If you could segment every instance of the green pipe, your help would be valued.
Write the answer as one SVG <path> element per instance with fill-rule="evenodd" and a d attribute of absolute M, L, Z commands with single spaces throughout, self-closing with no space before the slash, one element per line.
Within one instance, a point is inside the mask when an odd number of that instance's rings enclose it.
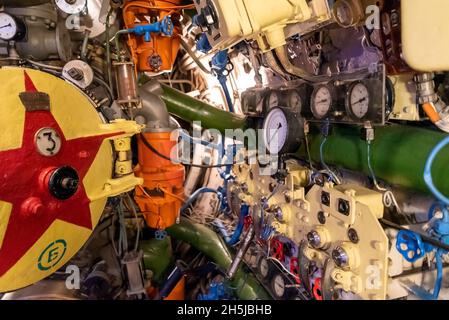
<path fill-rule="evenodd" d="M 160 284 L 165 278 L 167 276 L 174 261 L 170 237 L 166 237 L 165 239 L 161 240 L 152 239 L 148 240 L 141 241 L 139 245 L 140 248 L 143 252 L 143 258 L 145 269 L 150 269 L 153 273 L 153 278 L 152 278 L 155 282 Z"/>
<path fill-rule="evenodd" d="M 167 232 L 174 238 L 188 243 L 214 261 L 217 265 L 226 270 L 230 265 L 232 261 L 232 255 L 220 237 L 215 232 L 203 225 L 193 223 L 185 219 L 181 223 L 168 228 Z M 230 284 L 236 289 L 236 293 L 239 298 L 243 300 L 257 300 L 255 299 L 266 300 L 271 299 L 269 295 L 252 274 L 245 272 L 241 265 Z"/>
<path fill-rule="evenodd" d="M 201 121 L 202 128 L 219 130 L 221 133 L 225 133 L 225 129 L 245 129 L 247 126 L 247 121 L 246 117 L 235 114 L 219 109 L 199 100 L 189 96 L 184 93 L 161 83 L 163 90 L 163 94 L 161 97 L 167 105 L 168 111 L 184 120 L 191 122 L 196 121 Z"/>
<path fill-rule="evenodd" d="M 394 124 L 383 127 L 375 128 L 375 139 L 372 145 L 371 162 L 377 178 L 382 179 L 388 183 L 428 193 L 429 192 L 423 178 L 423 172 L 426 161 L 431 151 L 447 134 L 438 131 Z M 324 161 L 329 165 L 339 166 L 350 170 L 359 171 L 369 174 L 367 162 L 367 142 L 361 138 L 361 132 L 359 127 L 334 125 L 326 143 L 324 147 Z M 446 148 L 439 154 L 434 163 L 433 169 L 435 185 L 445 194 L 449 196 L 449 148 Z M 314 129 L 309 136 L 311 154 L 313 161 L 320 162 L 320 145 L 323 139 L 318 130 Z M 305 146 L 300 149 L 302 156 L 306 155 Z"/>

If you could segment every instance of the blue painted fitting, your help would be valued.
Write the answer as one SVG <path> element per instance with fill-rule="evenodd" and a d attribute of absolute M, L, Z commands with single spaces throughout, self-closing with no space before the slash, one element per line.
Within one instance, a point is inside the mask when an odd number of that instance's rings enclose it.
<path fill-rule="evenodd" d="M 225 285 L 221 282 L 217 283 L 215 282 L 211 282 L 209 286 L 209 290 L 207 294 L 199 294 L 198 296 L 198 300 L 210 300 L 208 301 L 215 300 L 223 300 L 227 298 L 226 290 Z"/>
<path fill-rule="evenodd" d="M 174 26 L 172 21 L 170 17 L 168 15 L 159 22 L 153 23 L 154 24 L 139 25 L 133 28 L 127 29 L 127 32 L 135 34 L 141 36 L 143 35 L 146 42 L 150 42 L 152 33 L 162 34 L 169 37 L 173 35 L 174 30 Z"/>
<path fill-rule="evenodd" d="M 206 34 L 203 33 L 198 40 L 196 46 L 198 51 L 200 52 L 207 53 L 212 50 L 212 46 L 211 46 Z"/>

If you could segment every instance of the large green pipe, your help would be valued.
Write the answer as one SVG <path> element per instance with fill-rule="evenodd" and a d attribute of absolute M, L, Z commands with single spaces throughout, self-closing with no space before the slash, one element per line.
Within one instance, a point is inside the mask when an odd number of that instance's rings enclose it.
<path fill-rule="evenodd" d="M 161 84 L 163 90 L 163 94 L 161 97 L 166 104 L 169 112 L 189 122 L 197 121 L 201 121 L 202 128 L 211 129 L 216 129 L 225 134 L 225 129 L 236 129 L 245 128 L 247 125 L 247 121 L 246 117 L 224 111 L 192 97 L 178 90 L 174 89 L 167 85 Z"/>
<path fill-rule="evenodd" d="M 214 261 L 217 265 L 226 270 L 230 265 L 232 261 L 232 256 L 228 249 L 224 243 L 215 232 L 203 225 L 193 223 L 185 219 L 180 222 L 182 223 L 172 226 L 166 231 L 174 238 L 188 243 Z M 255 299 L 266 300 L 271 298 L 253 275 L 245 272 L 241 266 L 232 280 L 231 285 L 236 288 L 236 293 L 239 298 L 243 300 L 257 300 Z"/>
<path fill-rule="evenodd" d="M 375 139 L 372 146 L 372 163 L 376 176 L 392 184 L 429 193 L 423 178 L 423 172 L 426 161 L 432 149 L 447 135 L 442 132 L 402 125 L 390 125 L 383 127 L 375 128 Z M 329 164 L 356 171 L 360 171 L 369 174 L 367 162 L 367 144 L 361 137 L 360 128 L 350 126 L 334 125 L 324 148 L 324 161 Z M 434 163 L 432 170 L 435 184 L 443 194 L 449 195 L 449 148 L 446 148 L 439 154 Z M 312 158 L 315 162 L 320 162 L 320 145 L 323 139 L 318 130 L 310 134 L 310 146 Z M 300 152 L 305 155 L 304 145 Z"/>
<path fill-rule="evenodd" d="M 152 280 L 160 284 L 165 278 L 167 276 L 174 261 L 170 237 L 166 237 L 166 238 L 162 240 L 154 239 L 140 241 L 139 246 L 143 253 L 143 258 L 145 269 L 149 269 L 153 272 L 153 276 Z"/>

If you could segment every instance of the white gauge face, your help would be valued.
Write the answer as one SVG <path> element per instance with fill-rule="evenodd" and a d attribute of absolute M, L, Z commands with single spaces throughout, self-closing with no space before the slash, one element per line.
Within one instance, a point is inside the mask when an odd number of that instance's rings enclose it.
<path fill-rule="evenodd" d="M 288 101 L 289 107 L 297 112 L 300 112 L 302 108 L 302 101 L 301 97 L 299 93 L 295 91 L 291 91 L 288 97 Z"/>
<path fill-rule="evenodd" d="M 56 0 L 55 2 L 59 9 L 64 12 L 68 14 L 78 14 L 82 12 L 86 6 L 87 2 L 87 0 Z"/>
<path fill-rule="evenodd" d="M 351 87 L 349 94 L 349 101 L 348 101 L 351 114 L 357 118 L 360 119 L 364 118 L 367 114 L 369 110 L 370 100 L 370 96 L 368 88 L 362 83 L 357 83 Z"/>
<path fill-rule="evenodd" d="M 266 147 L 270 154 L 278 154 L 283 148 L 287 140 L 288 130 L 288 122 L 285 113 L 280 108 L 275 108 L 268 114 L 265 120 L 263 128 L 263 132 L 264 142 Z"/>
<path fill-rule="evenodd" d="M 285 293 L 285 282 L 283 276 L 279 274 L 277 274 L 273 279 L 273 285 L 272 285 L 274 293 L 277 297 L 283 297 Z"/>
<path fill-rule="evenodd" d="M 332 95 L 330 89 L 326 86 L 322 86 L 317 88 L 312 97 L 312 112 L 315 117 L 319 119 L 321 119 L 325 117 L 329 112 L 331 108 L 333 100 Z"/>
<path fill-rule="evenodd" d="M 259 267 L 259 271 L 262 277 L 265 278 L 267 277 L 269 272 L 269 268 L 268 261 L 264 258 L 263 257 L 260 261 Z"/>
<path fill-rule="evenodd" d="M 5 40 L 9 40 L 13 39 L 16 34 L 18 29 L 17 24 L 14 18 L 8 14 L 4 13 L 0 13 L 0 39 Z"/>

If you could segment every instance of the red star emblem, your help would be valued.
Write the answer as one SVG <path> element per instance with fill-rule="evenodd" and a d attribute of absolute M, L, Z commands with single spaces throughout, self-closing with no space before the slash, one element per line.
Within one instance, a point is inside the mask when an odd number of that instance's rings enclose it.
<path fill-rule="evenodd" d="M 12 209 L 0 251 L 0 276 L 4 275 L 26 253 L 51 225 L 57 219 L 89 229 L 93 227 L 89 205 L 90 201 L 87 196 L 83 183 L 83 179 L 91 166 L 103 141 L 107 138 L 121 134 L 117 133 L 105 135 L 93 136 L 67 140 L 57 122 L 49 110 L 30 110 L 26 110 L 22 146 L 18 149 L 0 152 L 1 171 L 0 176 L 0 200 L 12 203 Z M 48 187 L 48 177 L 54 170 L 68 165 L 77 172 L 79 179 L 79 185 L 73 196 L 66 200 L 61 200 L 52 195 Z M 58 153 L 53 156 L 45 156 L 40 154 L 35 146 L 36 134 L 43 128 L 52 128 L 58 135 L 61 141 L 61 147 Z M 25 82 L 26 92 L 37 92 L 36 88 L 25 71 Z"/>

